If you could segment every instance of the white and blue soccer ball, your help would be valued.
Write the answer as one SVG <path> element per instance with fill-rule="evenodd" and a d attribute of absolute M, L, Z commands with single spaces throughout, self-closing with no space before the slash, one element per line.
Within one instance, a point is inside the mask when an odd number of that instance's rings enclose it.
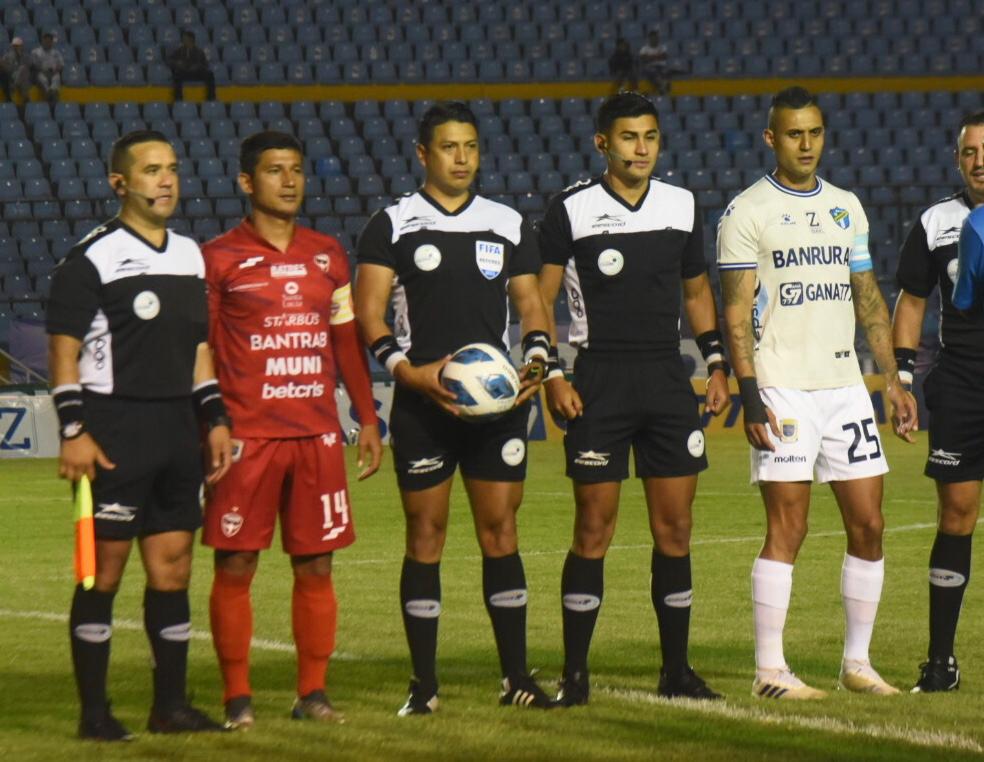
<path fill-rule="evenodd" d="M 458 349 L 444 368 L 441 375 L 441 384 L 456 395 L 455 404 L 460 407 L 462 417 L 471 421 L 489 420 L 506 412 L 512 408 L 519 393 L 520 383 L 519 375 L 508 356 L 501 349 L 486 343 L 472 343 Z"/>

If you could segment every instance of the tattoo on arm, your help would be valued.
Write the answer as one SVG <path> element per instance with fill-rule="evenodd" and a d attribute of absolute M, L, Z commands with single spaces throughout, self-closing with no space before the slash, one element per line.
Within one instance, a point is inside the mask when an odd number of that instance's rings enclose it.
<path fill-rule="evenodd" d="M 755 376 L 754 360 L 755 348 L 755 338 L 752 321 L 752 304 L 754 296 L 755 271 L 751 269 L 725 271 L 720 273 L 724 306 L 724 316 L 728 331 L 730 358 L 737 377 Z"/>
<path fill-rule="evenodd" d="M 856 318 L 861 325 L 879 368 L 883 374 L 891 375 L 897 372 L 893 351 L 892 332 L 888 310 L 873 271 L 869 271 L 851 274 L 851 284 Z"/>

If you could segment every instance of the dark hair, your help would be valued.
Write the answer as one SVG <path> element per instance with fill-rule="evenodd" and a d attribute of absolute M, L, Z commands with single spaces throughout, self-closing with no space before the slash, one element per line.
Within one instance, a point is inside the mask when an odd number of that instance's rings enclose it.
<path fill-rule="evenodd" d="M 292 135 L 277 131 L 262 131 L 249 136 L 242 141 L 240 149 L 239 162 L 240 172 L 249 175 L 253 174 L 263 152 L 268 150 L 283 149 L 295 151 L 303 157 L 303 148 L 300 142 Z"/>
<path fill-rule="evenodd" d="M 617 119 L 651 115 L 659 122 L 658 112 L 654 104 L 646 97 L 636 92 L 620 92 L 605 99 L 599 108 L 596 117 L 596 128 L 598 133 L 607 133 Z"/>
<path fill-rule="evenodd" d="M 434 129 L 442 124 L 453 121 L 474 125 L 477 133 L 478 127 L 477 118 L 468 105 L 459 101 L 441 101 L 431 106 L 422 116 L 418 126 L 418 144 L 427 147 L 433 137 Z"/>
<path fill-rule="evenodd" d="M 193 41 L 196 41 L 196 36 L 193 30 L 189 28 L 185 28 L 181 30 L 181 36 L 182 40 L 187 37 L 191 37 Z"/>
<path fill-rule="evenodd" d="M 773 129 L 775 114 L 779 109 L 791 109 L 796 110 L 808 107 L 815 107 L 820 110 L 822 123 L 825 124 L 825 116 L 819 105 L 817 96 L 800 86 L 792 86 L 775 94 L 771 101 L 768 118 L 769 129 Z"/>
<path fill-rule="evenodd" d="M 958 133 L 968 126 L 972 126 L 984 125 L 984 109 L 966 114 L 960 121 L 958 129 Z"/>
<path fill-rule="evenodd" d="M 136 130 L 123 135 L 113 143 L 110 154 L 110 171 L 114 173 L 125 174 L 130 165 L 129 149 L 136 145 L 151 142 L 160 142 L 170 145 L 170 141 L 163 133 L 153 130 Z"/>

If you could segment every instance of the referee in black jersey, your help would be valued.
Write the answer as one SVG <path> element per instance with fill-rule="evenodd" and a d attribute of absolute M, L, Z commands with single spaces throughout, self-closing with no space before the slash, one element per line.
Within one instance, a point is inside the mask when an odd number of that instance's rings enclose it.
<path fill-rule="evenodd" d="M 575 503 L 574 540 L 562 571 L 562 595 L 565 662 L 558 701 L 565 706 L 588 703 L 588 650 L 602 599 L 604 558 L 614 532 L 622 481 L 628 477 L 629 450 L 633 449 L 636 475 L 643 481 L 653 539 L 651 593 L 659 627 L 663 663 L 657 690 L 665 697 L 719 698 L 688 665 L 687 653 L 692 592 L 689 548 L 697 473 L 707 467 L 697 401 L 679 352 L 680 293 L 682 284 L 684 310 L 708 366 L 706 409 L 718 415 L 729 399 L 726 377 L 729 372 L 704 256 L 701 217 L 692 193 L 651 178 L 661 143 L 657 110 L 647 98 L 633 92 L 610 96 L 598 110 L 595 146 L 606 157 L 607 169 L 603 176 L 572 185 L 549 203 L 539 239 L 544 260 L 539 283 L 546 305 L 553 305 L 563 284 L 571 314 L 570 343 L 578 349 L 573 386 L 566 381 L 553 351 L 546 384 L 549 407 L 555 415 L 568 419 L 565 443 L 568 476 L 573 480 Z"/>
<path fill-rule="evenodd" d="M 954 640 L 963 597 L 970 576 L 972 535 L 978 521 L 984 465 L 984 403 L 980 391 L 984 368 L 984 313 L 964 313 L 953 307 L 952 294 L 957 275 L 957 246 L 962 225 L 973 208 L 984 205 L 984 110 L 967 115 L 959 124 L 956 151 L 957 165 L 964 182 L 964 189 L 935 203 L 923 211 L 910 230 L 901 249 L 896 278 L 900 291 L 893 318 L 893 339 L 900 378 L 911 387 L 927 299 L 938 286 L 940 293 L 941 346 L 934 366 L 923 385 L 926 404 L 931 413 L 928 457 L 924 473 L 936 482 L 938 501 L 938 530 L 929 558 L 929 650 L 913 692 L 939 692 L 958 689 L 961 675 L 954 653 Z"/>
<path fill-rule="evenodd" d="M 420 122 L 417 153 L 426 175 L 422 188 L 373 215 L 359 239 L 356 314 L 367 344 L 397 380 L 389 423 L 394 460 L 406 521 L 406 552 L 400 582 L 401 607 L 414 670 L 409 697 L 399 716 L 429 714 L 437 708 L 436 643 L 441 600 L 439 564 L 445 540 L 453 475 L 460 466 L 483 556 L 483 592 L 499 653 L 503 682 L 500 704 L 551 709 L 553 703 L 529 674 L 526 661 L 526 580 L 518 549 L 515 516 L 521 501 L 526 468 L 528 399 L 538 390 L 549 348 L 548 321 L 536 282 L 540 261 L 534 232 L 515 210 L 472 193 L 471 187 L 480 162 L 475 115 L 463 103 L 438 103 L 426 112 Z M 492 422 L 470 423 L 456 418 L 455 397 L 440 384 L 440 373 L 453 351 L 472 342 L 485 342 L 507 350 L 504 339 L 508 326 L 508 298 L 520 316 L 525 360 L 521 393 L 513 410 Z M 384 320 L 392 296 L 395 315 L 393 331 Z"/>
<path fill-rule="evenodd" d="M 76 483 L 84 474 L 92 481 L 97 563 L 93 589 L 75 588 L 70 619 L 71 650 L 81 705 L 80 737 L 108 741 L 128 740 L 132 735 L 110 712 L 106 684 L 112 625 L 112 604 L 135 538 L 138 542 L 147 578 L 144 600 L 144 623 L 153 653 L 154 700 L 148 722 L 150 732 L 216 731 L 222 728 L 187 702 L 185 684 L 188 644 L 191 633 L 188 593 L 194 532 L 201 524 L 200 491 L 203 479 L 199 426 L 208 427 L 209 483 L 225 474 L 231 459 L 230 432 L 206 341 L 207 317 L 203 261 L 196 243 L 165 228 L 180 197 L 176 155 L 165 137 L 158 132 L 140 131 L 126 134 L 112 146 L 109 180 L 122 205 L 118 216 L 94 229 L 70 251 L 54 272 L 47 317 L 51 379 L 61 435 L 59 475 Z"/>

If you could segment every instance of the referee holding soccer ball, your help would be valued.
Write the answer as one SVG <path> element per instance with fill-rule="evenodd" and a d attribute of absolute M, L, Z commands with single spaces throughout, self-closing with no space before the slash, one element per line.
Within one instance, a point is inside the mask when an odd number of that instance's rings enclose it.
<path fill-rule="evenodd" d="M 431 714 L 437 707 L 436 645 L 441 596 L 439 565 L 446 535 L 452 478 L 460 465 L 483 556 L 483 592 L 497 644 L 503 678 L 500 704 L 545 708 L 554 704 L 528 673 L 526 661 L 526 580 L 518 549 L 515 516 L 521 502 L 526 466 L 528 400 L 540 387 L 549 345 L 547 318 L 537 283 L 540 261 L 535 235 L 519 213 L 470 191 L 480 162 L 476 116 L 463 103 L 447 102 L 432 106 L 420 121 L 417 154 L 426 176 L 422 188 L 373 215 L 359 239 L 356 313 L 367 344 L 397 381 L 390 420 L 395 465 L 406 521 L 406 552 L 400 582 L 401 607 L 414 671 L 409 698 L 398 715 Z M 440 385 L 440 373 L 452 352 L 469 343 L 482 342 L 506 349 L 510 297 L 522 320 L 524 361 L 521 390 L 515 409 L 492 422 L 474 423 L 460 419 L 453 394 Z M 391 299 L 396 312 L 392 331 L 384 319 Z"/>
<path fill-rule="evenodd" d="M 70 251 L 55 271 L 47 315 L 51 378 L 61 437 L 59 475 L 76 482 L 84 475 L 92 480 L 96 541 L 96 571 L 93 589 L 75 588 L 70 618 L 71 650 L 81 704 L 80 737 L 104 741 L 124 741 L 133 736 L 110 711 L 106 688 L 114 599 L 135 538 L 148 576 L 144 597 L 144 623 L 153 653 L 154 702 L 147 725 L 150 732 L 165 733 L 221 730 L 221 726 L 187 703 L 185 681 L 191 627 L 188 595 L 194 530 L 201 525 L 200 491 L 203 479 L 199 424 L 208 428 L 209 482 L 219 480 L 231 463 L 230 431 L 206 340 L 207 318 L 203 259 L 196 243 L 165 228 L 179 201 L 176 152 L 160 132 L 140 131 L 124 135 L 113 146 L 108 180 L 122 203 L 118 216 L 94 229 Z"/>

